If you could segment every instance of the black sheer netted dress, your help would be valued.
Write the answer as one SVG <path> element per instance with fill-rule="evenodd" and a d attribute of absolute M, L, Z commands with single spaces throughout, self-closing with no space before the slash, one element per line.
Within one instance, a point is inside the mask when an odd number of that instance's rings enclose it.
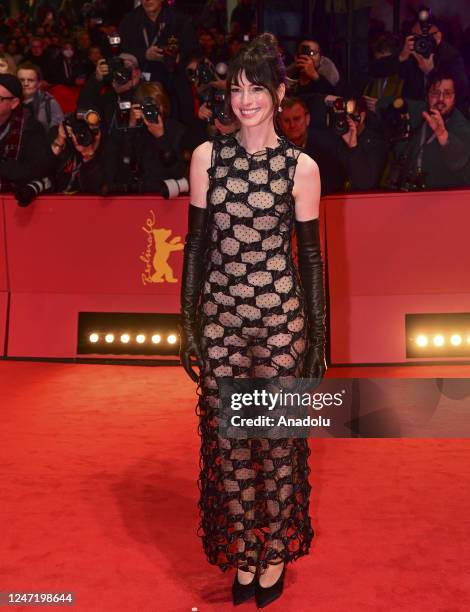
<path fill-rule="evenodd" d="M 199 488 L 200 534 L 209 563 L 217 565 L 224 571 L 232 567 L 248 570 L 253 565 L 262 573 L 268 564 L 283 561 L 287 563 L 307 554 L 314 534 L 308 513 L 310 492 L 308 458 L 310 453 L 307 439 L 230 439 L 219 436 L 216 421 L 218 411 L 218 377 L 250 377 L 263 378 L 300 376 L 306 347 L 304 302 L 301 286 L 291 258 L 291 234 L 294 218 L 293 179 L 300 150 L 283 137 L 278 138 L 278 146 L 250 155 L 232 134 L 214 139 L 207 204 L 209 210 L 205 276 L 199 308 L 199 319 L 203 364 L 197 387 L 199 426 L 201 445 Z"/>

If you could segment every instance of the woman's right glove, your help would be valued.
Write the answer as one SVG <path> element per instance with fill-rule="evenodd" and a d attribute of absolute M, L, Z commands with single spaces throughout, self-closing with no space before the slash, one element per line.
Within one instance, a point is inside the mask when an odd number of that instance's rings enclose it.
<path fill-rule="evenodd" d="M 298 268 L 306 303 L 307 329 L 307 350 L 304 361 L 304 370 L 301 378 L 317 379 L 320 383 L 327 369 L 325 357 L 325 337 L 326 333 L 325 324 L 326 313 L 323 280 L 323 266 L 320 247 L 319 218 L 303 222 L 295 220 L 298 248 Z"/>
<path fill-rule="evenodd" d="M 181 362 L 186 372 L 194 382 L 198 382 L 198 375 L 191 367 L 195 365 L 202 369 L 203 365 L 203 359 L 200 344 L 200 340 L 197 330 L 197 316 L 198 306 L 201 294 L 202 283 L 206 262 L 205 254 L 207 246 L 207 228 L 208 210 L 189 203 L 188 230 L 185 243 L 181 291 L 181 309 L 180 342 L 180 356 Z M 191 357 L 196 357 L 196 362 L 191 361 Z"/>

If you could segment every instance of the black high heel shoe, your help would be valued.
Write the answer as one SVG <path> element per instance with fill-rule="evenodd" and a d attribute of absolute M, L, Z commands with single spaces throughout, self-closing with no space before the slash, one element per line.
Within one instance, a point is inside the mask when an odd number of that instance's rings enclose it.
<path fill-rule="evenodd" d="M 234 581 L 232 587 L 232 597 L 233 605 L 238 605 L 247 601 L 255 596 L 256 582 L 255 575 L 250 583 L 245 585 L 241 584 L 238 580 L 238 571 L 236 571 Z"/>
<path fill-rule="evenodd" d="M 281 574 L 276 582 L 272 585 L 268 587 L 262 587 L 257 580 L 255 592 L 256 603 L 258 608 L 263 608 L 265 607 L 277 599 L 282 595 L 283 591 L 285 574 L 286 570 L 286 565 L 284 562 L 284 566 Z"/>

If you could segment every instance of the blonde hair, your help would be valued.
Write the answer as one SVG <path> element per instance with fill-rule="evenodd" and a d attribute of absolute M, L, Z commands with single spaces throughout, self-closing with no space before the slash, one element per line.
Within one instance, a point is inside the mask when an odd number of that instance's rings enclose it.
<path fill-rule="evenodd" d="M 133 102 L 141 104 L 144 100 L 146 98 L 150 97 L 160 107 L 162 115 L 165 117 L 169 116 L 171 110 L 169 98 L 161 83 L 157 82 L 141 82 L 137 88 L 134 95 Z"/>
<path fill-rule="evenodd" d="M 7 70 L 6 74 L 16 75 L 17 70 L 15 61 L 11 55 L 6 53 L 0 53 L 0 60 L 4 60 L 6 62 L 7 66 Z"/>

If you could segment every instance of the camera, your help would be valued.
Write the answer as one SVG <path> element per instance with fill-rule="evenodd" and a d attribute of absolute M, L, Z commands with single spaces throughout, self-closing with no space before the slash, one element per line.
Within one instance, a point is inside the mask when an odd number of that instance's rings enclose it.
<path fill-rule="evenodd" d="M 327 125 L 332 128 L 337 135 L 345 135 L 349 130 L 347 118 L 349 115 L 357 124 L 360 120 L 360 114 L 367 111 L 366 101 L 362 98 L 357 99 L 347 99 L 339 97 L 329 104 L 330 108 L 327 118 Z"/>
<path fill-rule="evenodd" d="M 171 179 L 163 180 L 160 185 L 160 192 L 164 199 L 167 199 L 177 197 L 182 194 L 189 193 L 189 183 L 186 177 L 182 177 L 178 179 Z"/>
<path fill-rule="evenodd" d="M 45 178 L 32 181 L 26 184 L 17 186 L 14 192 L 14 195 L 18 205 L 22 207 L 26 207 L 40 194 L 47 191 L 50 191 L 52 187 L 52 181 L 46 177 Z"/>
<path fill-rule="evenodd" d="M 70 129 L 74 135 L 78 145 L 86 147 L 92 144 L 99 129 L 100 123 L 100 116 L 96 110 L 79 110 L 74 113 L 67 114 L 64 119 L 64 127 Z M 66 133 L 69 138 L 68 130 L 66 128 Z"/>
<path fill-rule="evenodd" d="M 409 139 L 411 134 L 411 128 L 407 102 L 404 98 L 396 97 L 384 111 L 383 116 L 384 127 L 386 136 L 390 143 L 393 143 Z"/>
<path fill-rule="evenodd" d="M 156 124 L 160 115 L 159 109 L 151 97 L 145 97 L 141 105 L 141 109 L 144 117 L 150 123 Z"/>
<path fill-rule="evenodd" d="M 119 100 L 118 105 L 116 116 L 116 125 L 117 129 L 123 129 L 127 130 L 128 128 L 131 110 L 132 105 L 130 101 L 123 100 Z"/>
<path fill-rule="evenodd" d="M 418 22 L 420 25 L 422 34 L 418 35 L 415 35 L 413 39 L 415 52 L 425 58 L 429 58 L 431 54 L 436 51 L 437 45 L 433 35 L 429 33 L 430 29 L 432 25 L 429 21 L 431 17 L 431 10 L 427 8 L 421 8 L 418 13 Z"/>
<path fill-rule="evenodd" d="M 130 81 L 132 77 L 132 69 L 125 66 L 124 60 L 119 55 L 121 48 L 121 38 L 116 32 L 108 37 L 111 55 L 106 61 L 109 68 L 109 74 L 106 81 L 110 82 L 114 81 L 119 85 L 124 85 Z"/>
<path fill-rule="evenodd" d="M 227 114 L 225 107 L 225 91 L 209 86 L 199 92 L 199 99 L 201 103 L 206 105 L 213 113 L 209 123 L 214 123 L 214 119 L 217 118 L 222 124 L 227 125 L 231 124 L 231 120 Z"/>
<path fill-rule="evenodd" d="M 420 191 L 426 189 L 425 179 L 426 174 L 419 169 L 411 167 L 410 161 L 408 153 L 404 153 L 392 164 L 386 185 L 386 188 L 393 190 L 397 190 L 405 192 L 414 191 Z"/>
<path fill-rule="evenodd" d="M 202 60 L 198 62 L 195 69 L 189 68 L 185 70 L 189 80 L 197 86 L 207 85 L 214 81 L 218 79 L 215 69 L 211 63 Z"/>
<path fill-rule="evenodd" d="M 176 69 L 178 52 L 179 52 L 179 46 L 178 39 L 174 36 L 169 36 L 167 43 L 163 49 L 163 61 L 168 71 L 172 72 Z"/>
<path fill-rule="evenodd" d="M 317 52 L 309 47 L 308 45 L 300 45 L 298 54 L 301 55 L 306 55 L 311 57 L 315 57 L 317 54 Z"/>

